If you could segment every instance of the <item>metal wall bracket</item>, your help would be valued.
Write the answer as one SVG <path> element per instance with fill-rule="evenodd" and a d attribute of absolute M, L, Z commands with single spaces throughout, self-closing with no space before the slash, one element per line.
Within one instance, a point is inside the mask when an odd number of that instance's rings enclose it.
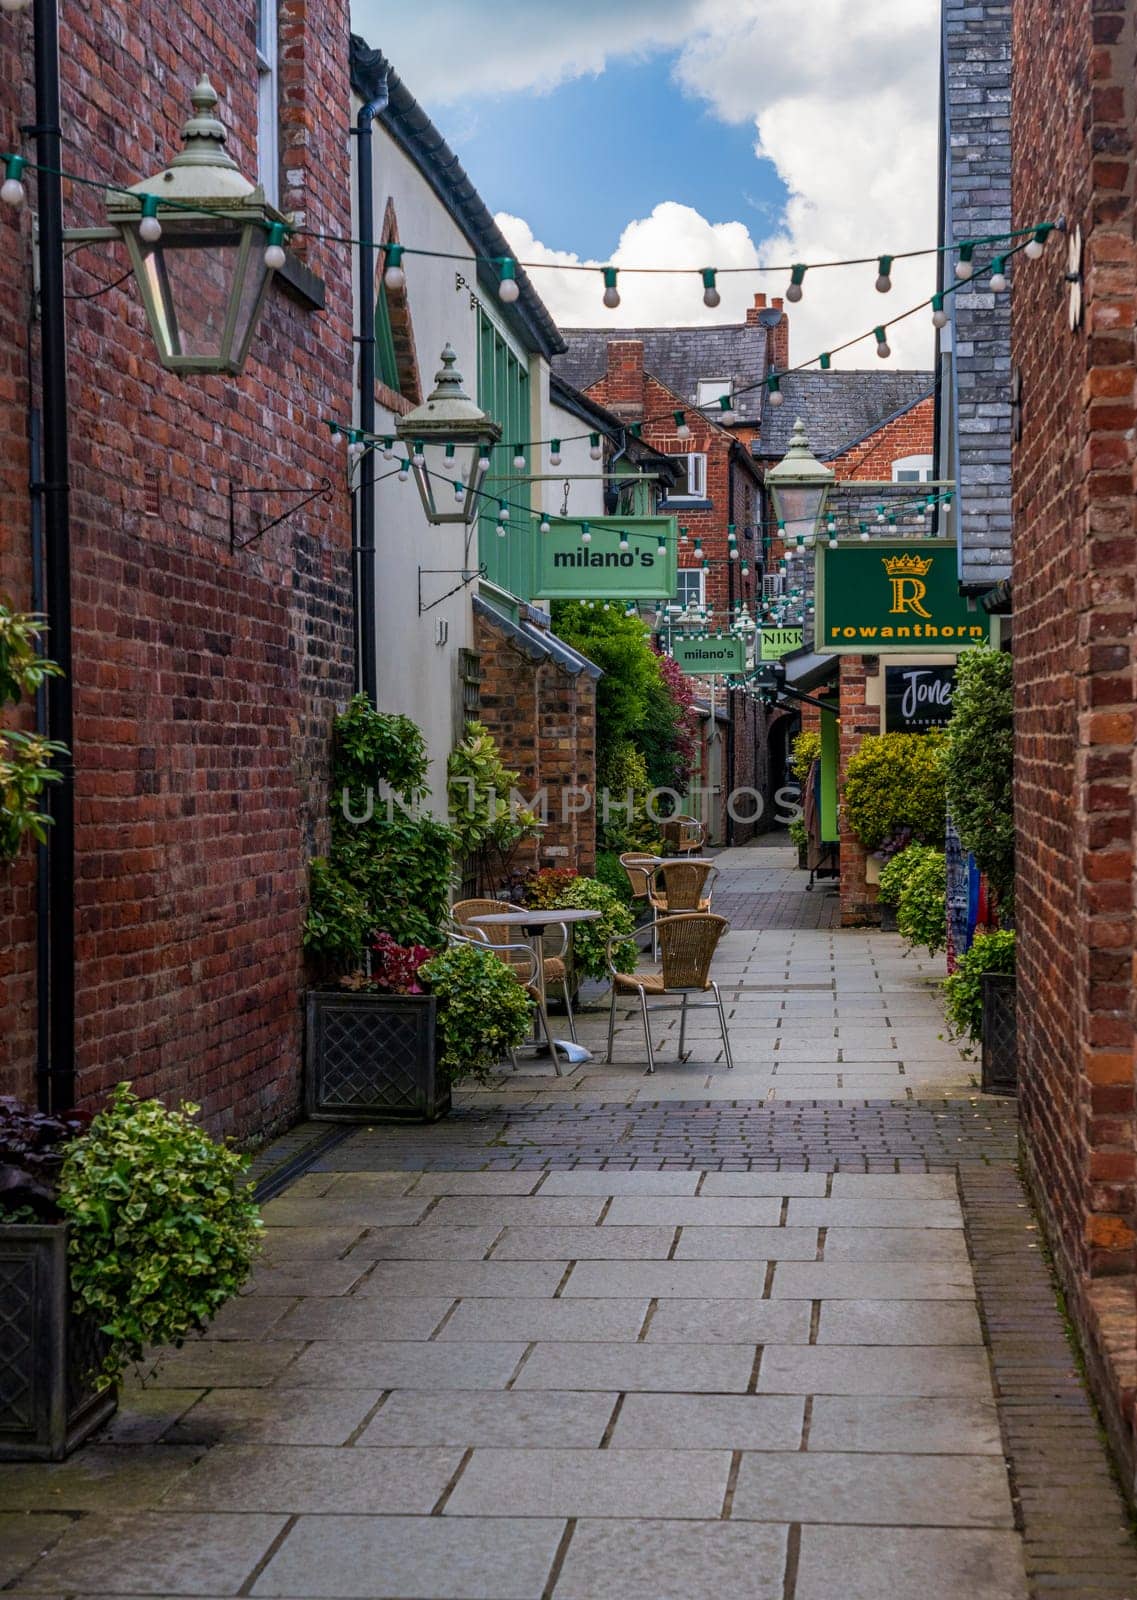
<path fill-rule="evenodd" d="M 316 499 L 322 498 L 330 503 L 334 497 L 334 486 L 331 479 L 325 476 L 321 478 L 318 487 L 307 491 L 283 489 L 277 486 L 257 486 L 237 488 L 230 482 L 229 491 L 229 541 L 231 554 L 247 548 L 269 531 L 295 515 Z M 238 542 L 236 526 L 236 506 L 238 496 L 271 495 L 304 495 L 295 506 L 270 521 L 264 522 L 255 517 L 256 532 Z"/>
<path fill-rule="evenodd" d="M 418 568 L 418 610 L 420 615 L 434 608 L 478 579 L 486 577 L 488 570 L 484 563 L 474 570 L 464 569 L 436 569 Z M 458 575 L 461 581 L 430 602 L 424 604 L 422 580 L 424 575 Z"/>

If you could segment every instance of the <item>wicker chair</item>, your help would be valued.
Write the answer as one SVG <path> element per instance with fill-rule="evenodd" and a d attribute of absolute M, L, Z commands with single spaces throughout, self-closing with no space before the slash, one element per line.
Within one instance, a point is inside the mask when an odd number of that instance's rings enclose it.
<path fill-rule="evenodd" d="M 651 911 L 651 931 L 653 958 L 655 953 L 655 923 L 657 914 L 651 898 L 653 873 L 660 860 L 656 855 L 640 852 L 626 852 L 620 855 L 619 860 L 629 881 L 633 902 L 643 902 L 646 909 Z"/>
<path fill-rule="evenodd" d="M 660 921 L 658 929 L 662 966 L 661 973 L 637 972 L 625 975 L 616 971 L 611 962 L 611 941 L 609 945 L 609 967 L 613 977 L 608 1036 L 607 1062 L 612 1063 L 617 1001 L 620 994 L 639 994 L 650 1075 L 655 1069 L 650 1027 L 649 997 L 678 995 L 680 1013 L 679 1058 L 686 1061 L 685 1032 L 687 1009 L 715 1008 L 718 1014 L 727 1069 L 734 1069 L 722 998 L 717 984 L 709 975 L 712 958 L 721 937 L 730 930 L 728 920 L 706 912 L 671 914 Z M 713 993 L 713 1001 L 691 1001 L 692 994 Z"/>
<path fill-rule="evenodd" d="M 666 820 L 661 826 L 661 832 L 665 841 L 676 855 L 692 855 L 702 848 L 705 842 L 706 832 L 704 825 L 699 819 L 686 814 L 679 814 Z"/>
<path fill-rule="evenodd" d="M 464 926 L 453 921 L 447 932 L 448 942 L 453 945 L 468 944 L 490 949 L 509 969 L 533 1001 L 546 1039 L 556 1075 L 562 1076 L 561 1062 L 541 988 L 537 981 L 537 956 L 528 944 L 511 944 L 488 938 L 489 928 L 475 925 Z M 511 1060 L 515 1071 L 518 1065 L 516 1052 L 511 1051 Z M 492 907 L 499 902 L 488 902 Z M 470 901 L 466 905 L 481 903 Z"/>

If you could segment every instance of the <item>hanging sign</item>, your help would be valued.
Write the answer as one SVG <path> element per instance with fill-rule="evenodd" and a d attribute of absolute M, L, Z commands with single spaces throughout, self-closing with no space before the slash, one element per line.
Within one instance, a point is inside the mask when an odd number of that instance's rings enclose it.
<path fill-rule="evenodd" d="M 958 593 L 956 544 L 951 540 L 891 541 L 873 539 L 855 546 L 843 545 L 833 552 L 822 544 L 817 548 L 818 577 L 817 584 L 816 649 L 821 652 L 869 654 L 921 650 L 956 652 L 989 640 L 990 616 Z"/>
<path fill-rule="evenodd" d="M 803 642 L 803 629 L 799 627 L 762 627 L 759 631 L 759 660 L 767 661 L 776 660 L 789 653 L 800 648 Z"/>
<path fill-rule="evenodd" d="M 746 670 L 746 642 L 742 639 L 727 635 L 698 638 L 675 638 L 672 647 L 672 657 L 683 673 L 692 675 L 741 674 Z"/>
<path fill-rule="evenodd" d="M 905 666 L 885 667 L 885 725 L 888 732 L 924 732 L 931 728 L 946 726 L 951 718 L 955 668 L 947 665 Z"/>
<path fill-rule="evenodd" d="M 535 533 L 536 599 L 575 599 L 674 600 L 677 586 L 677 520 L 672 517 L 629 517 L 580 520 L 551 519 L 550 533 Z M 591 535 L 587 543 L 581 537 L 585 530 Z"/>

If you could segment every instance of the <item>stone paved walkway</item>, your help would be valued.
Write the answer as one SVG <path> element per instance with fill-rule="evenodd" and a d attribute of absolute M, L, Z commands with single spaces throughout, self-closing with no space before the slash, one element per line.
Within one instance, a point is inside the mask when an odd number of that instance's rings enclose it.
<path fill-rule="evenodd" d="M 377 1600 L 716 1600 L 726 1590 L 757 1600 L 1042 1600 L 1137 1600 L 1137 1556 L 1062 1329 L 1014 1169 L 1014 1107 L 973 1093 L 969 1065 L 942 1044 L 929 967 L 902 958 L 895 938 L 806 927 L 769 930 L 756 903 L 723 958 L 739 1060 L 730 1089 L 711 1034 L 695 1034 L 696 1056 L 646 1079 L 632 1018 L 622 1017 L 618 1064 L 558 1082 L 536 1065 L 471 1095 L 437 1128 L 351 1130 L 323 1153 L 267 1207 L 268 1249 L 249 1293 L 223 1312 L 204 1339 L 158 1357 L 105 1436 L 62 1467 L 0 1469 L 0 1587 L 25 1596 L 373 1597 Z M 754 899 L 785 917 L 786 888 L 762 888 L 786 863 L 759 852 Z M 306 1136 L 301 1129 L 276 1155 L 293 1157 Z"/>

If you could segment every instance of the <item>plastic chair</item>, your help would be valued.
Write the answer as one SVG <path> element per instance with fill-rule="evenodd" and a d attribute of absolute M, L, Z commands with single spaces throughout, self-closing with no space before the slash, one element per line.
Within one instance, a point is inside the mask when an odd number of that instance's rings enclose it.
<path fill-rule="evenodd" d="M 719 915 L 695 912 L 669 915 L 660 921 L 658 929 L 662 970 L 658 973 L 637 972 L 629 974 L 618 973 L 611 961 L 612 939 L 608 947 L 608 963 L 612 978 L 607 1057 L 608 1064 L 612 1063 L 617 1001 L 619 994 L 639 994 L 649 1074 L 654 1073 L 655 1066 L 650 1027 L 649 998 L 679 996 L 681 1015 L 678 1056 L 685 1061 L 690 1053 L 685 1053 L 685 1028 L 688 1009 L 717 1009 L 727 1067 L 733 1071 L 733 1062 L 719 986 L 709 975 L 712 958 L 722 936 L 729 931 L 730 923 Z M 691 1001 L 692 994 L 713 993 L 712 1001 Z M 677 1009 L 662 1006 L 655 1009 Z"/>
<path fill-rule="evenodd" d="M 556 1076 L 562 1076 L 561 1062 L 541 988 L 537 982 L 538 958 L 529 945 L 503 943 L 485 938 L 488 929 L 473 927 L 459 931 L 456 925 L 447 930 L 447 941 L 453 945 L 467 944 L 490 949 L 509 969 L 534 1002 L 548 1045 Z M 516 1052 L 510 1051 L 513 1068 L 518 1069 Z"/>

